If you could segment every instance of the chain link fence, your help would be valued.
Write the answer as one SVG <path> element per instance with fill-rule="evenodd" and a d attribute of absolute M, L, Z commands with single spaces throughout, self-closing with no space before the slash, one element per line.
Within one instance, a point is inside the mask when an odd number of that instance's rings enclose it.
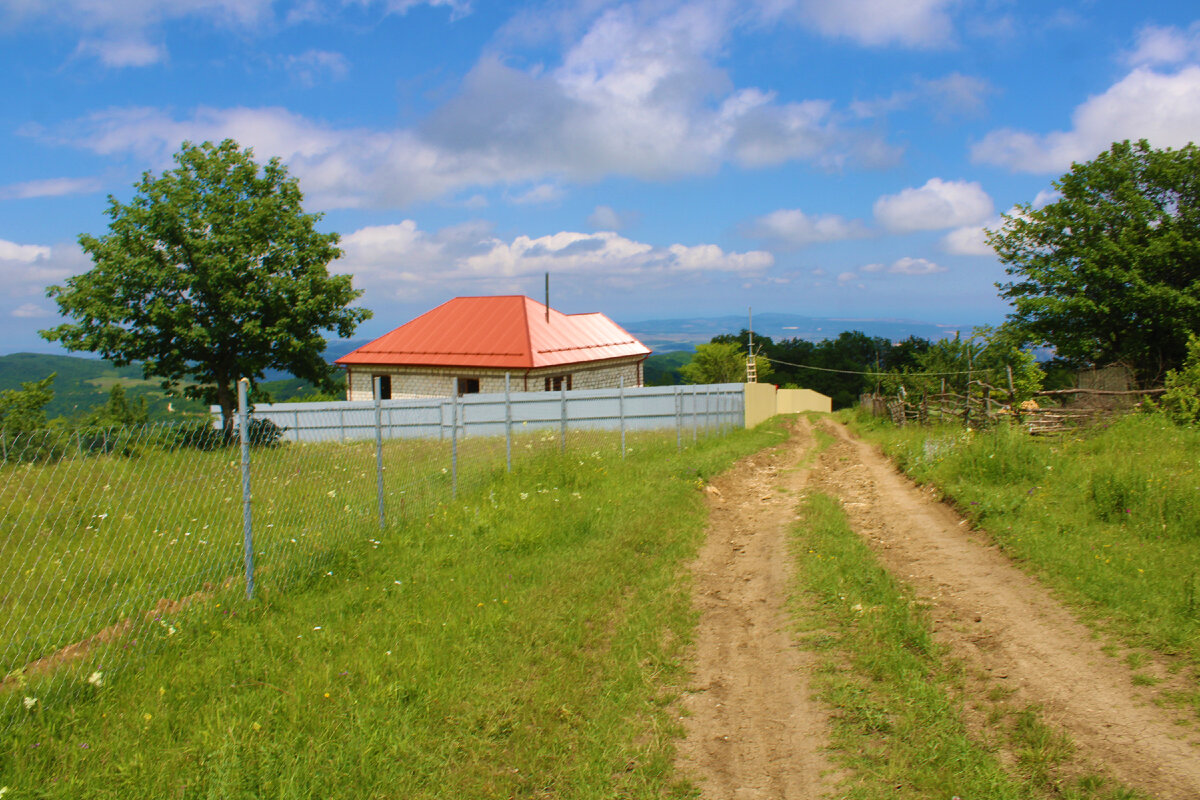
<path fill-rule="evenodd" d="M 419 401 L 261 405 L 238 414 L 235 437 L 226 436 L 221 420 L 98 430 L 47 430 L 0 438 L 0 731 L 20 717 L 22 703 L 68 697 L 171 636 L 190 605 L 229 594 L 289 591 L 331 570 L 348 548 L 376 547 L 380 537 L 407 520 L 429 516 L 443 503 L 471 495 L 519 459 L 550 451 L 584 452 L 597 457 L 620 458 L 637 449 L 638 438 L 672 436 L 679 447 L 742 425 L 742 384 L 721 385 L 482 395 Z"/>

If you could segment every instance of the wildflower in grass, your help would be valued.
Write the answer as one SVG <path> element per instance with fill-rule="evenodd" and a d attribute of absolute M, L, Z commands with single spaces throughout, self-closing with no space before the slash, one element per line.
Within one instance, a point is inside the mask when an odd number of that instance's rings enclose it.
<path fill-rule="evenodd" d="M 147 712 L 143 714 L 143 719 L 145 723 L 149 723 L 152 719 L 152 714 Z"/>
<path fill-rule="evenodd" d="M 29 696 L 25 696 L 23 700 L 24 707 L 31 710 L 36 706 L 37 702 L 37 698 Z"/>
<path fill-rule="evenodd" d="M 523 501 L 524 500 L 528 499 L 529 495 L 528 493 L 522 492 L 521 494 L 520 492 L 520 497 Z"/>
<path fill-rule="evenodd" d="M 101 671 L 95 671 L 88 677 L 87 682 L 95 687 L 100 688 L 103 684 L 103 677 Z"/>

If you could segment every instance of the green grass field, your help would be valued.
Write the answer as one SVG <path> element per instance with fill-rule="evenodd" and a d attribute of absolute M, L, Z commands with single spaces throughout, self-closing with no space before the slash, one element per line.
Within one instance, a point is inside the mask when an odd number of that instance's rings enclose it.
<path fill-rule="evenodd" d="M 464 478 L 458 502 L 426 505 L 377 529 L 372 465 L 353 448 L 328 448 L 338 455 L 321 474 L 290 476 L 285 447 L 269 480 L 308 500 L 298 507 L 257 499 L 262 517 L 285 531 L 341 537 L 322 552 L 317 568 L 273 588 L 268 569 L 258 598 L 247 602 L 238 586 L 215 589 L 201 601 L 168 613 L 149 631 L 142 656 L 66 670 L 66 684 L 50 696 L 41 692 L 51 678 L 34 676 L 5 703 L 0 764 L 7 799 L 33 797 L 642 797 L 688 796 L 689 788 L 675 783 L 671 766 L 673 719 L 670 710 L 693 620 L 683 566 L 694 553 L 704 520 L 701 483 L 738 457 L 780 440 L 781 432 L 768 428 L 706 439 L 677 453 L 674 435 L 632 439 L 624 462 L 615 447 L 531 447 L 505 476 L 502 446 L 486 478 Z M 240 496 L 228 454 L 212 454 L 204 470 L 225 476 L 227 493 L 202 491 L 208 512 L 227 520 Z M 136 513 L 123 532 L 156 539 L 163 526 L 188 527 L 193 513 L 152 506 Z M 93 503 L 79 501 L 69 518 L 80 524 L 93 515 Z M 151 479 L 144 469 L 129 478 L 129 489 Z M 329 499 L 331 511 L 311 505 Z"/>

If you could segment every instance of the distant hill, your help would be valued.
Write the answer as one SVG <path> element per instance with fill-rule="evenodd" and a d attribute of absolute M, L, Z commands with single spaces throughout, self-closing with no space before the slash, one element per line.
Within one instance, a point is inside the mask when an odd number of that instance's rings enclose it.
<path fill-rule="evenodd" d="M 49 354 L 17 353 L 0 357 L 0 390 L 20 389 L 21 383 L 39 380 L 55 372 L 54 398 L 47 407 L 47 417 L 77 420 L 106 401 L 114 384 L 121 383 L 130 401 L 136 403 L 144 396 L 152 421 L 175 421 L 207 414 L 207 406 L 197 401 L 167 396 L 157 379 L 146 380 L 142 376 L 141 367 L 137 365 L 118 367 L 109 361 L 93 358 Z M 264 382 L 261 386 L 276 403 L 311 394 L 313 390 L 311 383 L 294 378 L 286 373 L 278 373 L 281 378 Z"/>

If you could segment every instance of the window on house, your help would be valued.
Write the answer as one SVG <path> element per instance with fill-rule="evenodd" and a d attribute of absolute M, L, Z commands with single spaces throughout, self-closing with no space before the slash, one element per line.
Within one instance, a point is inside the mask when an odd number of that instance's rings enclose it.
<path fill-rule="evenodd" d="M 392 396 L 391 375 L 372 375 L 372 387 L 378 379 L 379 391 L 379 400 L 390 400 Z"/>
<path fill-rule="evenodd" d="M 466 378 L 460 377 L 458 380 L 458 392 L 459 396 L 478 393 L 480 392 L 480 382 L 478 378 Z"/>
<path fill-rule="evenodd" d="M 545 391 L 561 391 L 565 386 L 566 390 L 570 391 L 572 387 L 572 375 L 564 375 L 562 376 L 547 376 L 545 379 Z"/>

